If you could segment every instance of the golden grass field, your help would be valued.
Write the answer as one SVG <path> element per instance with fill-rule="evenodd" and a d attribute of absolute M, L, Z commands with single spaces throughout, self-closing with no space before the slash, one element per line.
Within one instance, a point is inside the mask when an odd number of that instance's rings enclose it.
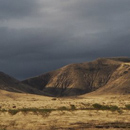
<path fill-rule="evenodd" d="M 98 129 L 107 130 L 130 130 L 130 110 L 125 109 L 125 105 L 126 105 L 130 104 L 130 95 L 97 95 L 99 96 L 84 95 L 76 97 L 58 98 L 49 97 L 26 94 L 14 93 L 1 90 L 0 91 L 0 130 L 100 130 Z M 115 105 L 119 107 L 121 109 L 113 111 L 109 110 L 98 110 L 93 108 L 93 104 L 94 104 L 97 103 L 103 105 Z"/>

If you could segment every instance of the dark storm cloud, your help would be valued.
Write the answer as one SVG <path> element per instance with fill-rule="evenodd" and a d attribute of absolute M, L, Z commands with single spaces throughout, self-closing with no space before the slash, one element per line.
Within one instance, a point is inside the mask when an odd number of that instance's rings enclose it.
<path fill-rule="evenodd" d="M 130 1 L 128 0 L 74 0 L 67 0 L 63 1 L 59 0 L 18 0 L 0 0 L 0 66 L 1 70 L 16 77 L 16 78 L 23 79 L 27 77 L 31 77 L 49 71 L 56 69 L 64 65 L 71 63 L 88 61 L 100 57 L 128 56 L 130 56 L 130 16 L 130 7 L 129 9 Z"/>
<path fill-rule="evenodd" d="M 38 6 L 37 2 L 34 0 L 0 0 L 0 19 L 5 19 L 7 20 L 11 18 L 11 19 L 15 18 L 19 18 L 30 15 L 36 11 Z"/>

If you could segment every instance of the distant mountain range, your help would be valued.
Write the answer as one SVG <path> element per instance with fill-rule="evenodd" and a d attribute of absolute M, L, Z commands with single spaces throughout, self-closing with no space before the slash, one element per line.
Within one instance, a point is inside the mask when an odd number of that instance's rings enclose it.
<path fill-rule="evenodd" d="M 89 93 L 91 93 L 95 95 L 104 94 L 130 94 L 130 58 L 100 58 L 96 60 L 91 62 L 87 62 L 75 64 L 70 64 L 54 71 L 43 74 L 39 76 L 27 79 L 21 82 L 1 72 L 0 73 L 0 89 L 16 92 L 24 92 L 28 93 L 45 95 L 52 96 L 68 96 L 79 95 Z"/>
<path fill-rule="evenodd" d="M 40 91 L 39 90 L 32 87 L 28 85 L 24 84 L 23 83 L 8 75 L 2 72 L 0 72 L 0 89 L 3 90 L 9 91 L 11 92 L 26 93 L 35 94 L 42 95 L 43 93 L 44 92 Z"/>

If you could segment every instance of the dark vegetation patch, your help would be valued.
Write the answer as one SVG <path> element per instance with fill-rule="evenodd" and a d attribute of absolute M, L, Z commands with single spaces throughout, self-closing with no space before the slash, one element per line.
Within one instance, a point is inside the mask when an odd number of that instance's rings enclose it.
<path fill-rule="evenodd" d="M 104 110 L 117 111 L 121 109 L 117 106 L 115 105 L 103 105 L 96 103 L 94 105 L 93 103 L 93 108 L 97 110 Z"/>
<path fill-rule="evenodd" d="M 103 105 L 97 103 L 93 104 L 91 104 L 93 105 L 85 108 L 76 108 L 76 106 L 72 104 L 70 104 L 70 107 L 62 106 L 56 109 L 51 109 L 47 108 L 49 109 L 45 108 L 47 109 L 43 108 L 27 108 L 15 109 L 17 108 L 13 109 L 9 109 L 9 110 L 4 109 L 0 109 L 0 112 L 7 112 L 12 115 L 14 115 L 18 113 L 18 112 L 22 112 L 23 114 L 27 114 L 29 112 L 33 112 L 35 114 L 39 114 L 45 116 L 49 115 L 52 111 L 68 111 L 83 110 L 105 110 L 103 111 L 108 110 L 114 112 L 116 111 L 120 114 L 124 113 L 123 112 L 123 110 L 130 110 L 130 104 L 126 104 L 124 108 L 119 108 L 118 106 L 114 105 Z"/>
<path fill-rule="evenodd" d="M 4 109 L 0 110 L 2 112 L 7 112 L 12 115 L 14 115 L 18 113 L 19 112 L 23 112 L 21 113 L 27 114 L 29 112 L 34 112 L 32 113 L 37 114 L 46 115 L 50 113 L 55 109 L 45 109 L 31 108 L 22 108 L 20 109 L 12 109 L 6 110 Z"/>
<path fill-rule="evenodd" d="M 126 104 L 125 106 L 127 110 L 130 110 L 130 104 Z"/>

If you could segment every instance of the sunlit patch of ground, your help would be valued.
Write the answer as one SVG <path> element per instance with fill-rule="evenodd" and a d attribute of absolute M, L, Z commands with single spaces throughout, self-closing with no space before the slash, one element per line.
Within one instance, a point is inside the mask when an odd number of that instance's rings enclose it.
<path fill-rule="evenodd" d="M 78 97 L 60 98 L 56 98 L 50 97 L 40 96 L 25 94 L 12 93 L 4 91 L 0 91 L 0 128 L 3 130 L 38 130 L 81 130 L 96 130 L 100 129 L 107 130 L 129 130 L 130 128 L 130 110 L 126 109 L 126 105 L 130 105 L 130 96 L 128 95 L 120 96 L 116 95 L 116 96 L 112 95 L 102 96 L 82 96 Z M 93 104 L 94 104 L 97 103 L 103 106 L 116 106 L 120 109 L 112 110 L 105 110 L 97 109 L 93 108 Z"/>

